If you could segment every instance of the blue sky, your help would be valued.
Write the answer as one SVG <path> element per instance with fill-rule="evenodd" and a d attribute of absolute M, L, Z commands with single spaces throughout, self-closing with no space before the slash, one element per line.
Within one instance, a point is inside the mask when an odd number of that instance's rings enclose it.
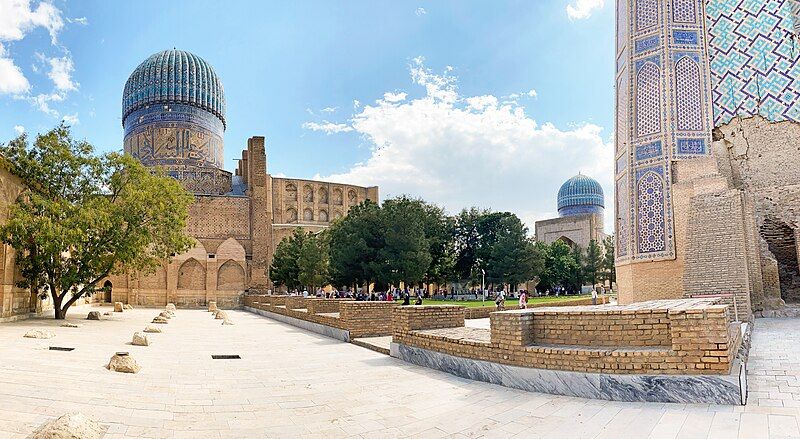
<path fill-rule="evenodd" d="M 203 1 L 52 1 L 0 0 L 0 142 L 8 141 L 24 128 L 29 134 L 47 130 L 66 117 L 77 137 L 85 138 L 102 151 L 121 149 L 120 99 L 129 72 L 152 53 L 174 47 L 196 53 L 212 64 L 223 81 L 227 101 L 226 168 L 231 169 L 250 135 L 267 137 L 269 171 L 277 175 L 380 185 L 383 197 L 407 193 L 440 203 L 452 211 L 471 205 L 514 211 L 528 222 L 554 215 L 556 190 L 565 179 L 580 171 L 598 179 L 606 190 L 607 211 L 612 211 L 612 165 L 614 34 L 613 3 L 601 0 L 453 1 L 349 1 L 235 2 Z"/>

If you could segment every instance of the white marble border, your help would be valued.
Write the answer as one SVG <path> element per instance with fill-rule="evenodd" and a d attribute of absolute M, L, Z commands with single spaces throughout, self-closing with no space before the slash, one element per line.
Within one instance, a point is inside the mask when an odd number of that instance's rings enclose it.
<path fill-rule="evenodd" d="M 741 381 L 740 372 L 744 369 L 737 360 L 733 366 L 731 374 L 722 376 L 696 375 L 645 375 L 588 373 L 530 368 L 506 365 L 480 360 L 458 357 L 443 353 L 392 342 L 389 349 L 391 356 L 414 364 L 439 370 L 461 377 L 528 391 L 585 398 L 633 402 L 706 403 L 733 405 L 744 405 L 746 397 L 746 381 Z"/>
<path fill-rule="evenodd" d="M 346 342 L 350 342 L 350 336 L 349 331 L 317 323 L 307 321 L 288 316 L 245 306 L 242 308 L 247 311 L 300 328 L 312 332 L 336 339 Z"/>

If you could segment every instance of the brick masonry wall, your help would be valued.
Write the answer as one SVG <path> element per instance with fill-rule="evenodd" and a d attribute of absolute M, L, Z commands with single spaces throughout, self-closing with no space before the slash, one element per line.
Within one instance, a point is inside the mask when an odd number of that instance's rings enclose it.
<path fill-rule="evenodd" d="M 285 300 L 285 304 L 286 308 L 293 309 L 306 309 L 306 299 L 301 296 L 286 296 Z"/>
<path fill-rule="evenodd" d="M 392 317 L 394 310 L 399 306 L 393 302 L 342 301 L 339 305 L 339 317 L 344 327 L 350 331 L 351 338 L 355 338 L 369 336 L 377 336 L 390 335 L 392 332 Z"/>
<path fill-rule="evenodd" d="M 449 328 L 454 327 L 463 327 L 465 318 L 465 308 L 461 306 L 451 305 L 434 305 L 432 306 L 402 306 L 396 309 L 392 317 L 394 328 L 400 328 L 406 331 L 422 329 Z"/>
<path fill-rule="evenodd" d="M 728 372 L 740 344 L 738 326 L 731 323 L 727 305 L 715 305 L 714 299 L 687 299 L 683 300 L 646 302 L 626 307 L 607 306 L 522 310 L 491 313 L 491 330 L 461 327 L 441 329 L 422 328 L 415 330 L 405 322 L 428 322 L 436 326 L 436 319 L 396 319 L 393 338 L 395 342 L 463 357 L 519 366 L 572 371 L 591 372 L 653 374 L 723 374 Z M 622 318 L 642 332 L 650 326 L 661 325 L 651 335 L 647 347 L 625 336 L 631 329 L 623 324 L 608 324 L 607 332 L 597 331 L 593 340 L 588 340 L 570 332 L 583 332 L 586 328 L 605 319 L 618 323 Z M 565 315 L 562 319 L 550 320 L 560 327 L 553 330 L 567 330 L 562 322 L 576 323 L 559 339 L 553 331 L 547 337 L 552 344 L 544 344 L 537 338 L 536 319 L 551 312 Z M 605 338 L 614 338 L 622 346 L 605 346 Z M 405 313 L 424 313 L 423 309 L 408 308 Z M 577 339 L 590 344 L 582 346 L 572 345 Z M 650 319 L 640 318 L 649 313 Z"/>
<path fill-rule="evenodd" d="M 305 304 L 306 302 L 306 307 L 309 314 L 328 313 L 334 313 L 339 312 L 339 304 L 346 299 L 337 299 L 315 298 L 307 298 Z"/>

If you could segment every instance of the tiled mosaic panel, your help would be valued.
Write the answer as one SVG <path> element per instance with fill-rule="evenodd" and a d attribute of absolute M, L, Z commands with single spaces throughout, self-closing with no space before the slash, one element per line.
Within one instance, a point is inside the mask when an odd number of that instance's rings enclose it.
<path fill-rule="evenodd" d="M 659 172 L 661 167 L 641 170 L 637 174 L 637 187 L 638 197 L 637 204 L 638 226 L 638 253 L 648 253 L 664 251 L 666 247 L 665 236 L 664 194 L 665 188 L 664 182 Z"/>
<path fill-rule="evenodd" d="M 773 121 L 793 120 L 800 121 L 800 40 L 792 33 L 794 24 L 792 9 L 797 7 L 794 0 L 708 0 L 706 10 L 709 29 L 709 45 L 713 93 L 714 123 L 718 125 L 729 122 L 734 116 L 759 114 Z"/>

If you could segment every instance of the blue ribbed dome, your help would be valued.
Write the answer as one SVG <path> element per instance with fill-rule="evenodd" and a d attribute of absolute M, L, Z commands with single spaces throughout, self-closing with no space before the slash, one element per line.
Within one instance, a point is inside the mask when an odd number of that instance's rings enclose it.
<path fill-rule="evenodd" d="M 122 121 L 133 111 L 151 104 L 186 104 L 201 108 L 217 116 L 225 125 L 225 97 L 222 83 L 211 65 L 201 58 L 189 52 L 172 49 L 153 54 L 138 66 L 130 76 L 124 87 Z"/>
<path fill-rule="evenodd" d="M 604 207 L 604 195 L 601 185 L 595 180 L 582 174 L 578 174 L 565 182 L 559 190 L 557 199 L 558 201 L 558 211 L 561 216 L 568 216 L 589 213 L 601 213 Z"/>

